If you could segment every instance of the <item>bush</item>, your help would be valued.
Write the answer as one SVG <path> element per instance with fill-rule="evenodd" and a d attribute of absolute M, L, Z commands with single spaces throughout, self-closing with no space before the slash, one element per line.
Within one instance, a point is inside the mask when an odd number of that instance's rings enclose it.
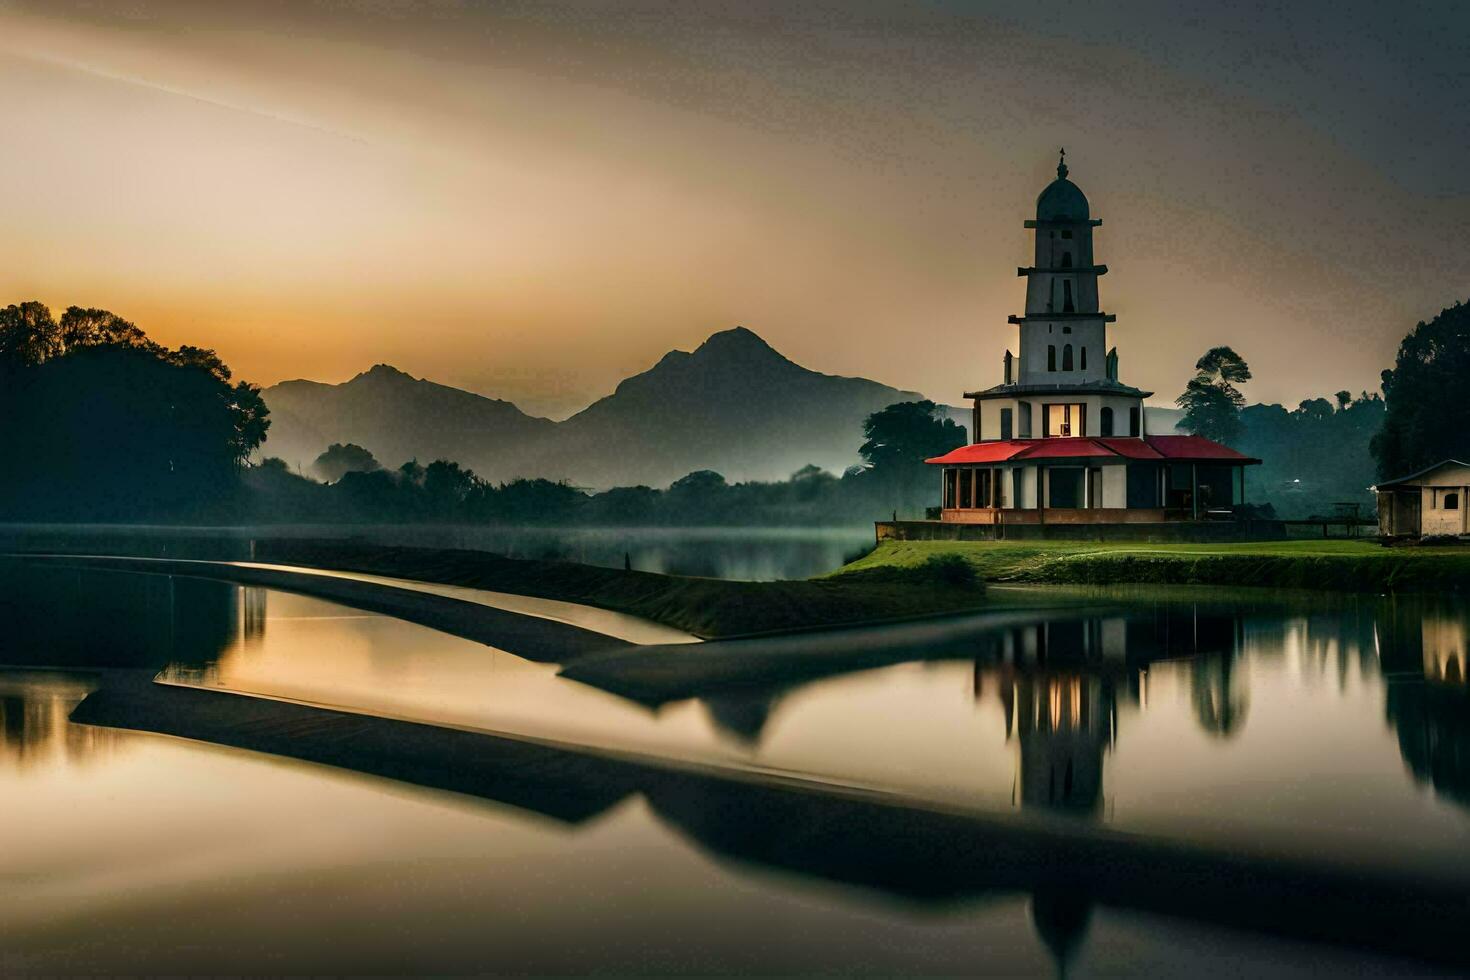
<path fill-rule="evenodd" d="M 979 582 L 979 576 L 974 566 L 961 555 L 953 553 L 944 553 L 931 556 L 914 569 L 915 577 L 954 587 L 973 587 Z"/>
<path fill-rule="evenodd" d="M 1434 546 L 1457 545 L 1461 543 L 1460 537 L 1452 534 L 1431 534 L 1426 535 L 1419 539 L 1417 543 L 1424 546 Z"/>

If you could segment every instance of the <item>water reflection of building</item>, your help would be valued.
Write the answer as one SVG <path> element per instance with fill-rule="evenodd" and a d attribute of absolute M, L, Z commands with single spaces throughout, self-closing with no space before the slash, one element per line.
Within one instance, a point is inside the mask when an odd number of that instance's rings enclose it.
<path fill-rule="evenodd" d="M 1470 642 L 1470 608 L 1461 602 L 1432 599 L 1404 600 L 1386 599 L 1380 605 L 1375 641 L 1386 681 L 1385 712 L 1396 733 L 1402 757 L 1414 777 L 1445 798 L 1463 806 L 1470 806 L 1470 687 L 1466 673 L 1466 649 Z"/>
<path fill-rule="evenodd" d="M 1147 704 L 1149 664 L 1162 659 L 1192 658 L 1190 680 L 1196 717 L 1205 730 L 1227 735 L 1240 726 L 1248 700 L 1235 667 L 1242 633 L 1238 615 L 1213 612 L 1195 605 L 1165 604 L 1128 613 L 1101 617 L 1057 619 L 1011 630 L 995 642 L 986 661 L 976 663 L 975 694 L 980 697 L 993 662 L 998 696 L 1005 714 L 1006 739 L 1018 742 L 1017 798 L 1021 806 L 1043 806 L 1076 813 L 1094 813 L 1102 806 L 1104 760 L 1117 740 L 1120 709 L 1139 709 Z"/>
<path fill-rule="evenodd" d="M 87 762 L 111 751 L 118 742 L 119 735 L 110 729 L 70 724 L 68 718 L 72 710 L 93 687 L 89 681 L 72 675 L 28 672 L 0 674 L 0 766 L 24 770 L 61 761 L 70 764 Z"/>
<path fill-rule="evenodd" d="M 1019 744 L 1018 793 L 1020 806 L 1043 806 L 1075 812 L 1093 812 L 1102 804 L 1103 756 L 1112 745 L 1117 726 L 1117 701 L 1113 679 L 1077 673 L 1049 673 L 1019 674 L 1002 682 L 999 695 L 1006 714 L 1007 742 L 1014 736 Z"/>
<path fill-rule="evenodd" d="M 1211 612 L 1194 605 L 1157 605 L 1124 615 L 1058 620 L 1019 628 L 998 639 L 976 667 L 973 693 L 979 699 L 993 668 L 997 695 L 1004 711 L 1006 740 L 1018 743 L 1017 805 L 1091 817 L 1103 809 L 1106 754 L 1116 746 L 1121 711 L 1142 710 L 1147 706 L 1149 665 L 1158 660 L 1193 657 L 1190 681 L 1197 718 L 1206 730 L 1228 735 L 1244 716 L 1244 702 L 1234 667 L 1243 633 L 1238 616 Z M 1094 900 L 1086 889 L 1049 885 L 1032 892 L 1030 908 L 1034 928 L 1062 975 L 1082 944 L 1088 931 Z"/>

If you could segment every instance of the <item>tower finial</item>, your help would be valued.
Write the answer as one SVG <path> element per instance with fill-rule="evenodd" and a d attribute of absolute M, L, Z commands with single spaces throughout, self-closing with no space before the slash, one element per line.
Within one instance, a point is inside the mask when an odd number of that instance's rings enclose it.
<path fill-rule="evenodd" d="M 1067 177 L 1069 171 L 1065 161 L 1065 148 L 1061 148 L 1059 163 L 1057 169 L 1057 175 L 1059 179 L 1063 179 Z"/>

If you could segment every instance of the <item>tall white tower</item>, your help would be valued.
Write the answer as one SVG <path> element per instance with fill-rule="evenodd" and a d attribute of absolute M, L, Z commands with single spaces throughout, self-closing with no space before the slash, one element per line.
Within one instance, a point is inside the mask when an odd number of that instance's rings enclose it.
<path fill-rule="evenodd" d="M 1098 281 L 1108 267 L 1095 261 L 1092 230 L 1103 223 L 1092 217 L 1086 195 L 1069 179 L 1064 150 L 1056 178 L 1038 196 L 1035 220 L 1027 220 L 1024 227 L 1034 230 L 1034 265 L 1016 270 L 1027 282 L 1025 313 L 1007 318 L 1019 327 L 1019 358 L 1007 350 L 1001 385 L 965 395 L 974 399 L 975 441 L 1042 438 L 1142 436 L 1143 430 L 1142 402 L 1147 393 L 1118 382 L 1116 350 L 1108 347 L 1107 329 L 1116 316 L 1100 311 Z"/>

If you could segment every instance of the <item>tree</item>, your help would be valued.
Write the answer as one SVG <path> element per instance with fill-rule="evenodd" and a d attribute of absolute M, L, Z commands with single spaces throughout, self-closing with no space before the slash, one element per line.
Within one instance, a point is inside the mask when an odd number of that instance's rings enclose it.
<path fill-rule="evenodd" d="M 1229 347 L 1214 347 L 1196 362 L 1196 375 L 1187 383 L 1185 391 L 1176 399 L 1176 404 L 1185 411 L 1179 425 L 1185 431 L 1227 444 L 1237 441 L 1240 434 L 1240 412 L 1245 403 L 1244 397 L 1234 385 L 1250 380 L 1251 372 L 1244 359 Z"/>
<path fill-rule="evenodd" d="M 0 470 L 0 511 L 27 517 L 50 516 L 67 519 L 129 519 L 206 514 L 238 489 L 240 466 L 265 439 L 269 413 L 255 385 L 231 383 L 229 370 L 213 352 L 185 347 L 173 352 L 147 339 L 141 329 L 106 311 L 70 307 L 58 324 L 43 303 L 27 302 L 0 310 L 0 419 L 0 458 L 23 459 L 28 465 Z"/>
<path fill-rule="evenodd" d="M 865 441 L 858 450 L 872 472 L 901 479 L 910 478 L 924 473 L 924 460 L 945 453 L 966 443 L 965 429 L 943 415 L 942 410 L 932 401 L 925 400 L 891 405 L 867 417 L 864 423 Z"/>
<path fill-rule="evenodd" d="M 30 301 L 19 304 L 13 304 L 0 311 L 0 363 L 7 363 L 14 367 L 35 367 L 61 352 L 63 348 L 58 326 L 48 308 L 40 302 Z"/>
<path fill-rule="evenodd" d="M 67 352 L 81 347 L 98 346 L 115 346 L 149 348 L 161 352 L 163 349 L 148 339 L 143 331 L 134 324 L 106 310 L 70 306 L 62 315 L 58 323 L 58 329 L 62 351 Z"/>
<path fill-rule="evenodd" d="M 1466 379 L 1470 377 L 1470 306 L 1458 302 L 1428 323 L 1420 322 L 1399 345 L 1394 368 L 1382 372 L 1382 386 L 1387 408 L 1382 427 L 1370 442 L 1380 479 L 1393 479 L 1424 468 L 1447 458 L 1466 459 L 1470 454 L 1470 402 L 1464 395 Z"/>
<path fill-rule="evenodd" d="M 328 483 L 336 483 L 349 472 L 370 472 L 382 468 L 370 451 L 359 445 L 352 443 L 343 444 L 333 443 L 328 449 L 318 456 L 312 465 L 313 471 Z"/>
<path fill-rule="evenodd" d="M 698 470 L 676 480 L 669 486 L 670 495 L 691 497 L 697 500 L 710 493 L 721 491 L 728 485 L 724 475 L 711 470 Z"/>
<path fill-rule="evenodd" d="M 458 516 L 466 500 L 482 481 L 470 470 L 452 461 L 436 460 L 425 469 L 423 488 L 428 510 L 433 516 L 444 517 Z"/>
<path fill-rule="evenodd" d="M 1335 412 L 1331 404 L 1324 398 L 1304 399 L 1292 414 L 1302 421 L 1309 423 L 1324 423 L 1334 418 Z"/>

